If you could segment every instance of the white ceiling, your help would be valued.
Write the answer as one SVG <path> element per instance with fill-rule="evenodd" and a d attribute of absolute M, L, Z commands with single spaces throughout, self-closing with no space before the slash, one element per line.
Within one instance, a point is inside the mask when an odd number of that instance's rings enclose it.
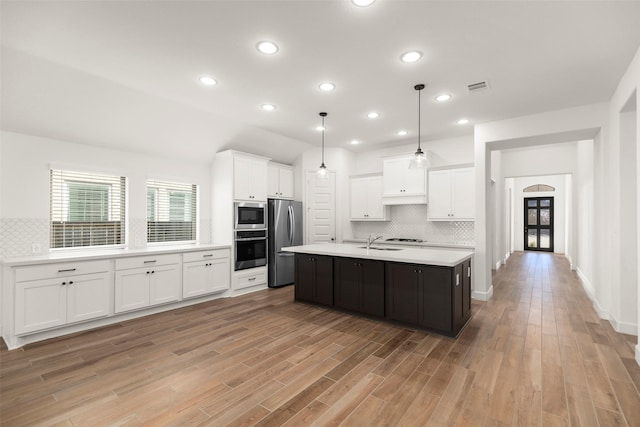
<path fill-rule="evenodd" d="M 406 1 L 378 0 L 368 8 L 355 7 L 349 0 L 311 1 L 74 1 L 1 1 L 2 72 L 2 129 L 41 136 L 208 162 L 217 150 L 232 148 L 264 155 L 289 163 L 303 151 L 320 143 L 318 112 L 328 111 L 326 145 L 363 151 L 417 141 L 417 82 L 428 85 L 422 93 L 422 140 L 471 134 L 473 124 L 609 100 L 617 83 L 640 45 L 640 1 Z M 254 45 L 265 38 L 279 44 L 279 53 L 268 57 L 257 52 Z M 415 64 L 403 64 L 398 57 L 407 50 L 421 50 L 425 56 Z M 491 89 L 470 95 L 465 85 L 488 79 Z M 208 89 L 197 82 L 201 74 L 211 74 L 220 84 Z M 322 80 L 336 83 L 336 90 L 325 94 L 316 87 Z M 447 104 L 435 103 L 434 96 L 444 91 L 454 96 Z M 259 108 L 265 101 L 278 105 L 277 111 L 265 112 Z M 460 126 L 454 122 L 461 117 L 470 118 L 472 125 Z M 373 109 L 382 115 L 374 122 L 365 116 Z M 400 138 L 394 133 L 406 128 L 411 134 Z M 358 147 L 348 144 L 354 137 L 362 142 Z"/>

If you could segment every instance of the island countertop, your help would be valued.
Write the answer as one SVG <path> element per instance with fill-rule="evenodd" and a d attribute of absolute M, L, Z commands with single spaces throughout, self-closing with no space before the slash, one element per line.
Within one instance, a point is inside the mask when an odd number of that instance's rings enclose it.
<path fill-rule="evenodd" d="M 474 252 L 456 249 L 416 248 L 393 248 L 396 250 L 383 250 L 374 248 L 382 248 L 385 246 L 372 244 L 372 249 L 366 249 L 359 245 L 332 243 L 321 243 L 319 244 L 314 244 L 281 248 L 283 251 L 296 253 L 322 255 L 341 257 L 366 259 L 405 263 L 453 267 L 473 257 Z"/>

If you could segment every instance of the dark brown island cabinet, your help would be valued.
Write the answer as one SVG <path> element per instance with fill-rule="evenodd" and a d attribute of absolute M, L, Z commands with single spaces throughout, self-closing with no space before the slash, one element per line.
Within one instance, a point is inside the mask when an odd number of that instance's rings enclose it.
<path fill-rule="evenodd" d="M 331 306 L 352 312 L 385 319 L 418 328 L 433 331 L 450 336 L 457 336 L 471 316 L 471 259 L 464 261 L 454 267 L 449 267 L 338 257 L 311 255 L 296 253 L 295 300 Z"/>

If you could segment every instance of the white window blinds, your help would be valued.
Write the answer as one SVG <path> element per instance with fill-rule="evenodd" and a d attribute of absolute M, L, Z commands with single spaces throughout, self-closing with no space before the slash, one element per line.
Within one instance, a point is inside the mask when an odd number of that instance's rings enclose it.
<path fill-rule="evenodd" d="M 112 245 L 122 245 L 125 241 L 125 217 L 126 181 L 125 177 L 51 169 L 50 174 L 50 217 L 51 221 L 50 238 L 50 248 L 61 248 Z"/>
<path fill-rule="evenodd" d="M 161 242 L 196 241 L 197 185 L 176 183 L 153 180 L 147 180 L 147 239 L 149 243 Z"/>

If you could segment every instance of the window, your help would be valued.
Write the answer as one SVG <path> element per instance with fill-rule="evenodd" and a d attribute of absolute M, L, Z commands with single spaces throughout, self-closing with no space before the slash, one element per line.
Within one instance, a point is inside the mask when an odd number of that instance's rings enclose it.
<path fill-rule="evenodd" d="M 125 241 L 125 199 L 126 183 L 124 177 L 67 171 L 52 169 L 50 173 L 50 215 L 51 219 L 50 240 L 50 248 L 63 248 L 114 245 L 122 245 Z"/>
<path fill-rule="evenodd" d="M 186 241 L 196 241 L 197 185 L 165 182 L 152 180 L 147 180 L 147 239 L 148 243 Z"/>
<path fill-rule="evenodd" d="M 527 187 L 523 189 L 523 192 L 540 192 L 555 191 L 555 188 L 551 186 L 543 184 L 535 184 L 537 185 L 532 185 Z"/>

